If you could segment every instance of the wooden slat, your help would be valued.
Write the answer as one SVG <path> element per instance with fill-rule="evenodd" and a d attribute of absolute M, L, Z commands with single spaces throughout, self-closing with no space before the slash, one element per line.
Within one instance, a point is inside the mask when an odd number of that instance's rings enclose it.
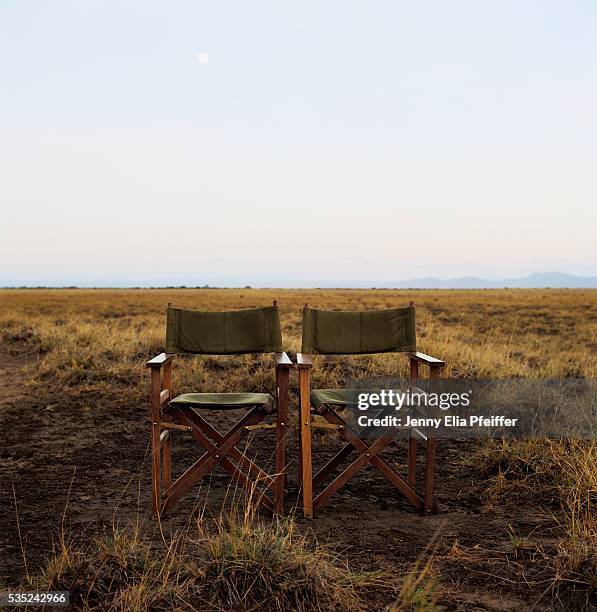
<path fill-rule="evenodd" d="M 408 352 L 407 355 L 412 359 L 429 366 L 445 366 L 445 361 L 435 358 L 423 353 L 419 352 Z"/>
<path fill-rule="evenodd" d="M 258 430 L 271 429 L 276 429 L 277 427 L 276 423 L 264 423 L 262 424 L 257 424 L 253 425 L 245 426 L 245 430 L 250 431 Z"/>
<path fill-rule="evenodd" d="M 316 510 L 323 506 L 333 494 L 343 487 L 354 475 L 375 458 L 375 456 L 393 440 L 395 436 L 395 432 L 391 431 L 380 437 L 370 447 L 363 443 L 363 447 L 360 449 L 360 455 L 319 494 L 313 501 L 314 510 Z"/>
<path fill-rule="evenodd" d="M 180 430 L 185 431 L 191 431 L 191 427 L 189 426 L 177 423 L 171 422 L 162 421 L 161 424 L 161 428 L 164 429 Z"/>
<path fill-rule="evenodd" d="M 409 361 L 410 361 L 410 376 L 409 376 L 411 384 L 415 384 L 418 378 L 419 374 L 419 362 L 415 359 L 411 357 Z"/>
<path fill-rule="evenodd" d="M 163 371 L 163 382 L 162 387 L 169 391 L 169 397 L 172 397 L 172 361 L 168 361 L 164 366 Z"/>
<path fill-rule="evenodd" d="M 264 418 L 264 414 L 256 408 L 251 411 L 225 434 L 223 443 L 218 447 L 214 446 L 198 428 L 192 427 L 192 434 L 201 444 L 210 449 L 177 480 L 165 492 L 166 500 L 164 504 L 164 512 L 168 512 L 180 498 L 190 491 L 204 475 L 211 471 L 220 461 L 227 471 L 234 471 L 236 476 L 239 472 L 226 456 L 242 437 L 244 425 L 252 424 Z M 177 418 L 188 421 L 189 426 L 195 425 L 182 410 L 175 410 Z M 269 500 L 259 500 L 266 505 Z"/>
<path fill-rule="evenodd" d="M 160 512 L 161 488 L 161 469 L 160 460 L 161 456 L 160 433 L 160 398 L 161 377 L 159 369 L 151 369 L 150 396 L 151 439 L 152 491 L 152 510 L 154 515 L 159 516 Z"/>
<path fill-rule="evenodd" d="M 270 511 L 274 511 L 274 504 L 267 496 L 256 487 L 256 483 L 250 480 L 235 464 L 230 461 L 226 455 L 231 454 L 235 451 L 240 452 L 233 446 L 227 451 L 226 443 L 218 446 L 211 443 L 207 436 L 207 432 L 203 429 L 208 429 L 209 423 L 197 414 L 192 415 L 187 411 L 182 413 L 192 427 L 192 436 L 209 452 L 206 454 L 215 454 L 219 455 L 218 460 L 231 477 L 241 483 L 241 484 L 250 495 L 255 495 L 254 499 L 267 507 Z M 239 425 L 238 428 L 234 427 L 231 431 L 233 434 L 238 429 L 240 433 L 239 440 L 242 436 L 243 425 Z M 260 419 L 264 418 L 266 414 L 261 414 Z M 214 468 L 206 468 L 206 472 L 210 470 Z M 205 474 L 202 474 L 198 477 L 200 478 Z M 268 477 L 271 482 L 274 480 Z"/>
<path fill-rule="evenodd" d="M 325 466 L 319 470 L 313 479 L 313 488 L 317 487 L 335 468 L 355 450 L 352 444 L 348 443 L 331 459 L 327 462 Z"/>
<path fill-rule="evenodd" d="M 176 355 L 172 354 L 161 353 L 155 357 L 150 360 L 146 362 L 146 367 L 155 368 L 160 368 L 174 359 Z"/>
<path fill-rule="evenodd" d="M 301 453 L 303 508 L 305 518 L 312 518 L 313 514 L 312 483 L 312 464 L 311 429 L 310 425 L 311 417 L 310 392 L 310 369 L 303 368 L 299 370 L 299 392 L 300 396 L 299 419 L 300 419 L 299 426 L 301 433 Z"/>
<path fill-rule="evenodd" d="M 423 507 L 423 501 L 411 487 L 379 456 L 372 456 L 370 463 L 380 471 L 394 486 L 400 490 L 405 497 L 420 511 Z M 367 449 L 367 445 L 349 428 L 345 426 L 339 433 L 346 441 L 351 443 L 357 451 L 362 452 Z M 342 419 L 337 414 L 332 411 L 328 411 L 324 415 L 327 420 L 340 424 L 346 425 Z"/>
<path fill-rule="evenodd" d="M 421 510 L 423 506 L 423 501 L 413 489 L 380 457 L 374 457 L 371 463 L 387 478 L 389 482 L 395 486 L 414 506 L 417 510 Z"/>
<path fill-rule="evenodd" d="M 278 513 L 282 513 L 284 509 L 284 503 L 286 480 L 286 447 L 288 427 L 289 407 L 288 400 L 289 378 L 289 368 L 279 369 L 277 379 L 277 412 L 276 423 L 277 427 L 276 448 L 276 465 L 275 504 L 275 509 Z"/>
<path fill-rule="evenodd" d="M 171 486 L 171 449 L 172 439 L 170 431 L 163 431 L 160 437 L 162 448 L 162 486 L 166 489 Z"/>
<path fill-rule="evenodd" d="M 246 469 L 256 479 L 264 483 L 267 487 L 271 487 L 274 483 L 274 479 L 266 473 L 242 452 L 236 448 L 232 448 L 229 454 L 238 464 L 241 469 Z M 203 431 L 215 442 L 220 445 L 224 440 L 224 436 L 219 432 L 209 423 L 198 414 L 198 409 L 193 409 L 184 413 L 193 421 L 200 422 Z"/>
<path fill-rule="evenodd" d="M 291 360 L 285 352 L 279 353 L 273 353 L 274 360 L 276 367 L 281 368 L 292 368 L 293 364 Z"/>
<path fill-rule="evenodd" d="M 206 452 L 201 458 L 192 465 L 169 487 L 164 491 L 163 495 L 166 499 L 163 508 L 164 513 L 168 512 L 180 498 L 184 496 L 199 480 L 204 472 L 203 468 L 208 462 L 211 459 L 208 469 L 216 463 L 214 457 Z"/>
<path fill-rule="evenodd" d="M 313 364 L 313 356 L 309 354 L 297 353 L 296 357 L 297 361 L 297 366 L 300 368 L 311 368 Z"/>
<path fill-rule="evenodd" d="M 415 435 L 413 436 L 423 441 L 427 441 L 427 436 L 417 428 L 412 428 L 411 433 Z"/>
<path fill-rule="evenodd" d="M 425 511 L 431 513 L 436 511 L 434 498 L 435 480 L 435 472 L 437 445 L 437 439 L 428 435 L 426 450 L 425 485 Z M 443 365 L 443 361 L 441 364 L 430 364 L 430 370 L 431 388 L 436 390 L 440 375 Z"/>
<path fill-rule="evenodd" d="M 165 438 L 162 447 L 162 484 L 165 489 L 171 486 L 172 481 L 171 470 L 171 455 L 172 437 L 169 431 L 162 432 L 161 439 L 165 433 Z M 172 397 L 172 359 L 165 361 L 162 371 L 162 385 L 163 389 L 160 395 L 160 403 L 163 407 Z"/>
<path fill-rule="evenodd" d="M 300 425 L 300 410 L 299 408 L 297 435 L 298 457 L 297 484 L 300 490 L 302 490 L 302 476 L 303 472 L 302 461 L 302 431 Z"/>
<path fill-rule="evenodd" d="M 340 425 L 333 424 L 329 423 L 325 423 L 312 421 L 311 424 L 311 428 L 328 429 L 336 430 L 338 429 L 342 429 L 342 426 Z"/>

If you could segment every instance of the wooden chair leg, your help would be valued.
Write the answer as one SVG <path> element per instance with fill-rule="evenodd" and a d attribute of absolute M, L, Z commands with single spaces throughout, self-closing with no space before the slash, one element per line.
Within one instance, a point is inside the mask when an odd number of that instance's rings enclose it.
<path fill-rule="evenodd" d="M 161 433 L 160 428 L 160 403 L 161 381 L 161 373 L 159 369 L 151 369 L 150 404 L 151 430 L 151 460 L 152 470 L 151 474 L 152 484 L 152 511 L 155 516 L 159 516 L 161 508 L 161 448 L 160 437 Z"/>
<path fill-rule="evenodd" d="M 160 437 L 160 432 L 159 423 L 152 423 L 151 442 L 152 470 L 152 511 L 155 516 L 160 516 L 161 498 L 161 464 L 160 458 L 161 452 L 159 435 Z"/>
<path fill-rule="evenodd" d="M 172 432 L 167 432 L 167 434 L 161 445 L 162 449 L 161 459 L 162 463 L 162 482 L 163 488 L 168 488 L 171 484 L 171 458 Z M 172 390 L 172 362 L 168 362 L 163 369 L 163 388 L 168 390 L 170 398 L 173 397 Z"/>
<path fill-rule="evenodd" d="M 300 407 L 299 410 L 299 416 L 297 434 L 297 446 L 299 450 L 298 455 L 298 468 L 297 483 L 300 490 L 302 486 L 302 475 L 303 471 L 302 462 L 302 436 L 300 424 Z"/>
<path fill-rule="evenodd" d="M 308 369 L 299 369 L 299 392 L 300 396 L 299 401 L 299 427 L 301 434 L 301 475 L 303 506 L 303 511 L 305 518 L 313 518 L 312 480 L 312 459 L 311 454 L 312 448 L 311 441 L 311 416 L 310 393 L 310 374 Z"/>
<path fill-rule="evenodd" d="M 407 483 L 414 491 L 416 483 L 416 462 L 417 440 L 412 435 L 412 429 L 409 439 L 408 452 Z M 410 366 L 409 379 L 411 385 L 416 385 L 419 377 L 419 366 L 418 361 L 410 357 L 409 362 Z M 414 303 L 412 300 L 409 305 L 414 308 Z"/>
<path fill-rule="evenodd" d="M 275 501 L 274 505 L 276 512 L 281 513 L 283 512 L 286 478 L 286 442 L 288 422 L 288 398 L 289 376 L 289 370 L 286 368 L 279 370 L 277 390 L 278 399 L 277 404 L 277 423 L 276 432 L 277 436 L 276 445 L 276 470 Z"/>
<path fill-rule="evenodd" d="M 172 432 L 168 431 L 167 430 L 165 438 L 162 443 L 162 453 L 161 457 L 162 467 L 162 480 L 163 488 L 168 488 L 171 484 L 171 456 Z"/>
<path fill-rule="evenodd" d="M 427 449 L 425 485 L 425 512 L 430 513 L 436 512 L 436 507 L 434 499 L 435 477 L 436 454 L 437 446 L 437 439 L 428 436 L 427 443 Z M 437 385 L 443 365 L 439 366 L 430 366 L 430 375 L 432 390 Z"/>

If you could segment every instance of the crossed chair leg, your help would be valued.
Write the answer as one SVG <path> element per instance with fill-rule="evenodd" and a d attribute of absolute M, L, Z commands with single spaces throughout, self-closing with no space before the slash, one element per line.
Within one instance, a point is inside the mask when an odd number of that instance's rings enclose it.
<path fill-rule="evenodd" d="M 371 465 L 383 474 L 387 480 L 409 500 L 418 511 L 434 512 L 433 493 L 433 480 L 435 461 L 435 440 L 427 439 L 426 487 L 424 498 L 415 491 L 416 438 L 409 438 L 408 473 L 406 481 L 380 456 L 381 451 L 395 441 L 395 432 L 389 432 L 369 444 L 354 433 L 343 419 L 331 409 L 327 408 L 319 413 L 327 422 L 327 427 L 333 428 L 348 443 L 312 477 L 312 490 L 317 488 L 335 471 L 338 466 L 355 452 L 359 455 L 319 493 L 305 503 L 305 515 L 310 516 L 324 505 L 334 493 L 341 489 L 355 474 L 367 465 Z M 424 434 L 415 432 L 424 439 Z"/>
<path fill-rule="evenodd" d="M 408 445 L 407 476 L 405 480 L 380 456 L 380 452 L 391 443 L 395 441 L 395 436 L 388 432 L 370 445 L 351 430 L 347 423 L 330 407 L 323 405 L 318 413 L 327 421 L 321 425 L 313 422 L 313 408 L 310 401 L 310 370 L 312 366 L 312 359 L 310 355 L 297 354 L 297 363 L 299 379 L 299 485 L 302 491 L 304 517 L 309 518 L 328 501 L 331 495 L 342 487 L 361 469 L 367 465 L 372 465 L 412 503 L 416 509 L 430 514 L 437 511 L 434 499 L 437 441 L 430 431 L 424 433 L 417 429 L 411 428 Z M 312 430 L 315 426 L 336 429 L 338 434 L 346 441 L 345 446 L 321 469 L 313 477 L 311 456 L 312 444 Z M 420 353 L 409 354 L 410 366 L 410 384 L 415 385 L 418 379 L 420 359 L 429 366 L 431 383 L 435 384 L 445 363 Z M 426 455 L 424 485 L 424 491 L 422 496 L 416 491 L 416 472 L 417 450 L 419 439 L 424 446 Z M 326 487 L 314 497 L 314 489 L 323 483 L 326 478 L 355 451 L 360 455 Z"/>
<path fill-rule="evenodd" d="M 173 483 L 162 492 L 162 513 L 168 512 L 179 499 L 183 496 L 219 463 L 253 498 L 274 512 L 277 500 L 272 500 L 257 488 L 257 482 L 269 487 L 275 487 L 276 479 L 269 476 L 241 451 L 236 446 L 243 438 L 250 427 L 258 424 L 267 414 L 258 408 L 254 408 L 225 434 L 221 434 L 214 428 L 193 409 L 176 409 L 171 410 L 172 416 L 176 422 L 186 425 L 193 438 L 207 451 Z"/>
<path fill-rule="evenodd" d="M 288 408 L 287 398 L 288 376 L 281 375 L 277 381 L 280 400 L 277 407 L 276 423 L 266 424 L 261 422 L 271 413 L 260 406 L 253 407 L 223 435 L 200 415 L 200 410 L 194 408 L 169 406 L 162 412 L 153 410 L 152 427 L 152 507 L 155 515 L 160 516 L 166 513 L 206 475 L 219 464 L 236 481 L 244 488 L 253 501 L 261 504 L 273 512 L 282 512 L 285 493 L 285 455 Z M 270 476 L 258 466 L 244 453 L 237 446 L 248 432 L 260 429 L 275 429 L 277 434 L 276 449 L 276 475 Z M 173 483 L 171 477 L 171 434 L 175 429 L 189 432 L 204 450 L 204 454 Z M 162 397 L 165 404 L 169 395 L 162 392 L 155 397 Z M 267 489 L 273 489 L 273 498 L 266 494 Z M 157 373 L 155 383 L 159 384 Z"/>

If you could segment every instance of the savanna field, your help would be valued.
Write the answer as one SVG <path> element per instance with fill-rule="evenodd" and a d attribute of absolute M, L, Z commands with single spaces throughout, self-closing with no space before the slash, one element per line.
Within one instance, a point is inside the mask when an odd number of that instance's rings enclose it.
<path fill-rule="evenodd" d="M 73 290 L 0 290 L 0 420 L 3 438 L 0 447 L 0 588 L 68 590 L 76 607 L 96 610 L 367 610 L 438 609 L 455 610 L 590 609 L 597 604 L 597 446 L 593 440 L 446 441 L 438 447 L 437 515 L 420 516 L 385 480 L 371 471 L 363 472 L 338 493 L 314 521 L 304 521 L 296 506 L 297 440 L 290 440 L 288 497 L 285 516 L 275 518 L 248 505 L 223 471 L 217 471 L 158 524 L 150 512 L 148 378 L 145 361 L 164 350 L 166 304 L 211 311 L 262 306 L 278 299 L 285 347 L 289 354 L 300 350 L 301 308 L 306 301 L 315 308 L 355 310 L 405 306 L 416 301 L 418 350 L 447 361 L 444 377 L 595 378 L 597 362 L 597 290 L 398 291 L 384 290 L 284 290 L 239 289 Z M 173 369 L 175 394 L 191 391 L 274 391 L 274 376 L 269 356 L 177 358 Z M 402 355 L 324 358 L 315 363 L 313 385 L 322 388 L 340 386 L 346 377 L 407 374 L 407 361 Z M 174 439 L 173 458 L 176 476 L 196 459 L 199 448 L 181 433 Z M 267 431 L 248 437 L 248 452 L 267 465 L 274 455 L 273 435 Z M 326 433 L 314 439 L 314 463 L 326 462 L 338 443 Z M 405 466 L 405 450 L 397 447 L 386 456 L 393 465 Z M 291 416 L 296 424 L 296 378 L 291 375 Z M 216 425 L 225 429 L 229 415 L 217 415 Z"/>

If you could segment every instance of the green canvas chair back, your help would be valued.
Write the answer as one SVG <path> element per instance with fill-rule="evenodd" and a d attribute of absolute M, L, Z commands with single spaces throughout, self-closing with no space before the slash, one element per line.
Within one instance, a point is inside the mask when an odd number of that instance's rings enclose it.
<path fill-rule="evenodd" d="M 209 312 L 167 307 L 166 353 L 187 353 L 217 355 L 282 352 L 282 342 L 278 306 L 231 311 Z"/>
<path fill-rule="evenodd" d="M 306 306 L 303 310 L 302 352 L 308 354 L 334 355 L 416 351 L 415 321 L 415 307 L 394 309 L 360 311 L 328 311 L 312 309 Z"/>

